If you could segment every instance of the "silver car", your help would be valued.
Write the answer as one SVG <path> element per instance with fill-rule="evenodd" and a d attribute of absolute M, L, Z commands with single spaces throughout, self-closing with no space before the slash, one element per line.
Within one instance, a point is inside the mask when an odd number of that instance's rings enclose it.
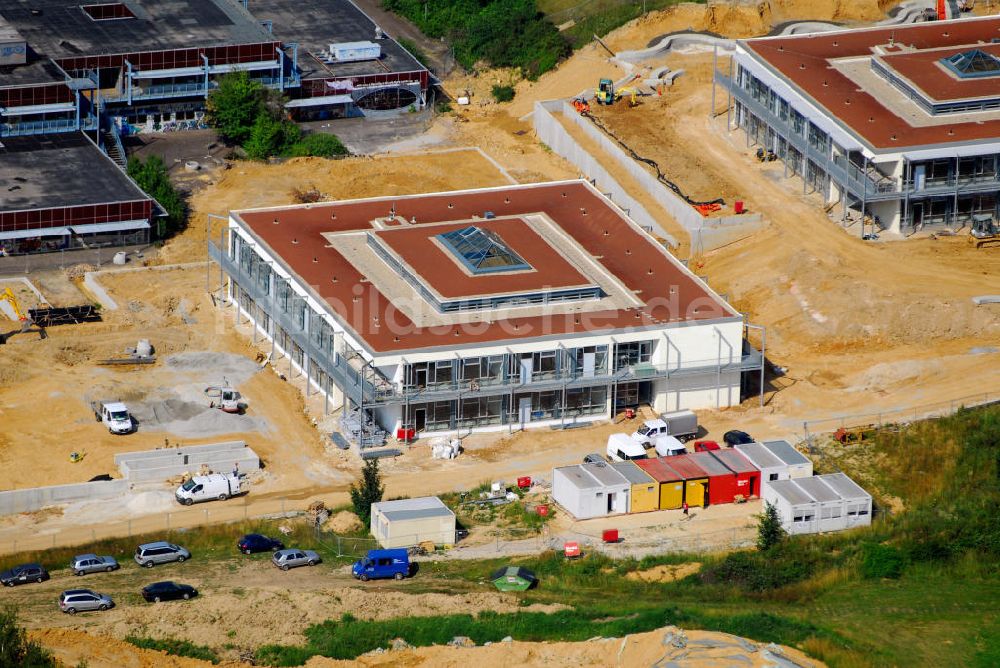
<path fill-rule="evenodd" d="M 151 568 L 157 564 L 173 562 L 182 562 L 191 557 L 190 552 L 184 548 L 165 541 L 159 541 L 140 545 L 136 549 L 134 556 L 135 562 L 141 566 Z"/>
<path fill-rule="evenodd" d="M 291 549 L 284 549 L 273 552 L 272 561 L 276 567 L 286 571 L 291 568 L 302 566 L 312 566 L 322 561 L 316 552 L 311 550 Z"/>
<path fill-rule="evenodd" d="M 110 572 L 116 570 L 120 567 L 116 559 L 110 556 L 100 556 L 93 554 L 84 554 L 76 556 L 72 560 L 70 566 L 71 571 L 77 576 L 81 576 L 85 574 L 99 572 Z"/>
<path fill-rule="evenodd" d="M 115 605 L 113 601 L 109 596 L 101 594 L 89 589 L 72 589 L 61 592 L 59 600 L 59 606 L 62 612 L 69 614 L 75 614 L 79 611 L 107 610 Z"/>

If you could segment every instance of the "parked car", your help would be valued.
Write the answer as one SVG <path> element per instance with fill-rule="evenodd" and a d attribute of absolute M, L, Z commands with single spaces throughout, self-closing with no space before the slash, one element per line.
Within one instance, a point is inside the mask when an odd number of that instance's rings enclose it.
<path fill-rule="evenodd" d="M 717 442 L 708 440 L 702 440 L 694 442 L 694 448 L 695 452 L 703 452 L 715 450 L 720 450 L 720 446 Z"/>
<path fill-rule="evenodd" d="M 726 431 L 723 437 L 724 441 L 728 447 L 732 447 L 736 445 L 750 443 L 754 442 L 753 438 L 745 432 L 737 430 Z"/>
<path fill-rule="evenodd" d="M 49 579 L 49 575 L 46 569 L 39 564 L 35 563 L 19 565 L 0 573 L 0 583 L 6 586 L 12 587 L 16 585 L 32 582 L 40 583 Z"/>
<path fill-rule="evenodd" d="M 151 569 L 154 565 L 172 562 L 182 562 L 191 557 L 190 552 L 184 548 L 165 541 L 159 541 L 140 545 L 136 549 L 134 556 L 135 563 Z"/>
<path fill-rule="evenodd" d="M 303 566 L 312 566 L 322 561 L 316 552 L 311 550 L 291 549 L 282 549 L 275 552 L 272 557 L 272 562 L 279 568 L 286 571 L 291 568 Z"/>
<path fill-rule="evenodd" d="M 362 581 L 381 578 L 393 578 L 401 580 L 408 576 L 410 572 L 409 556 L 406 549 L 376 549 L 369 550 L 366 556 L 353 564 L 352 569 L 352 575 Z"/>
<path fill-rule="evenodd" d="M 72 589 L 61 592 L 59 599 L 59 605 L 61 612 L 69 614 L 75 614 L 79 611 L 107 610 L 115 605 L 111 597 L 101 594 L 89 589 Z"/>
<path fill-rule="evenodd" d="M 238 549 L 245 554 L 261 552 L 269 552 L 284 549 L 285 545 L 279 540 L 269 538 L 260 534 L 248 534 L 240 538 L 237 544 Z"/>
<path fill-rule="evenodd" d="M 71 561 L 70 568 L 76 576 L 81 576 L 85 574 L 97 572 L 110 572 L 121 568 L 116 559 L 110 556 L 100 556 L 93 554 L 76 555 Z"/>
<path fill-rule="evenodd" d="M 599 453 L 592 453 L 587 455 L 583 458 L 583 462 L 591 464 L 600 463 L 606 463 L 607 460 Z"/>
<path fill-rule="evenodd" d="M 148 602 L 158 603 L 162 601 L 182 599 L 187 600 L 198 595 L 197 589 L 189 585 L 176 583 L 172 581 L 164 581 L 148 585 L 141 590 L 142 597 Z"/>

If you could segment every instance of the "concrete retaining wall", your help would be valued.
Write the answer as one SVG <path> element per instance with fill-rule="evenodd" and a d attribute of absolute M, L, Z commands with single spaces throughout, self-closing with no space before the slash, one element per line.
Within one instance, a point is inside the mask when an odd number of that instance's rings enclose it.
<path fill-rule="evenodd" d="M 597 188 L 604 193 L 608 193 L 615 204 L 624 210 L 635 223 L 648 230 L 652 230 L 665 239 L 674 247 L 678 246 L 677 239 L 663 229 L 651 214 L 620 185 L 607 171 L 604 167 L 569 135 L 555 115 L 561 112 L 562 101 L 535 102 L 533 124 L 538 138 L 559 155 L 567 159 L 579 168 L 583 174 L 594 181 Z"/>
<path fill-rule="evenodd" d="M 47 506 L 83 501 L 97 500 L 114 498 L 127 492 L 130 484 L 128 480 L 111 480 L 32 488 L 0 492 L 0 516 L 38 510 Z"/>
<path fill-rule="evenodd" d="M 148 482 L 161 481 L 187 473 L 195 473 L 204 465 L 214 471 L 230 472 L 236 463 L 242 472 L 258 470 L 260 463 L 258 455 L 241 440 L 223 443 L 162 449 L 142 452 L 124 453 L 115 456 L 115 462 L 124 477 L 131 482 Z"/>

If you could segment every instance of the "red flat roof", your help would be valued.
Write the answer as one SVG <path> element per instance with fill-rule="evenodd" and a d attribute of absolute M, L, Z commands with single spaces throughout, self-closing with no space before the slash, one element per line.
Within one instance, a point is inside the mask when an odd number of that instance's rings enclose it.
<path fill-rule="evenodd" d="M 653 478 L 656 482 L 663 483 L 683 481 L 685 478 L 675 470 L 662 458 L 653 459 L 633 460 L 635 464 Z"/>
<path fill-rule="evenodd" d="M 443 297 L 451 299 L 498 293 L 501 289 L 507 292 L 517 292 L 590 285 L 590 281 L 579 272 L 558 252 L 523 220 L 517 217 L 437 225 L 416 225 L 375 232 L 378 237 L 389 246 L 432 288 Z M 496 232 L 503 242 L 531 266 L 532 270 L 471 275 L 462 269 L 448 250 L 435 241 L 437 235 L 471 225 Z"/>
<path fill-rule="evenodd" d="M 693 454 L 681 455 L 669 457 L 669 466 L 679 473 L 685 480 L 689 480 L 703 478 L 707 478 L 712 475 L 699 464 L 699 460 L 695 458 Z M 696 453 L 699 454 L 708 454 L 706 453 Z"/>
<path fill-rule="evenodd" d="M 960 78 L 948 70 L 940 61 L 945 58 L 969 51 L 969 46 L 952 48 L 924 50 L 910 53 L 894 54 L 880 57 L 883 63 L 907 79 L 930 99 L 940 102 L 955 101 L 980 97 L 994 97 L 1000 95 L 1000 76 L 986 77 Z M 1000 44 L 979 44 L 973 48 L 994 56 L 1000 56 Z"/>
<path fill-rule="evenodd" d="M 721 449 L 705 453 L 711 455 L 734 473 L 750 473 L 757 472 L 760 470 L 741 454 L 733 449 Z"/>
<path fill-rule="evenodd" d="M 577 181 L 405 197 L 336 202 L 231 212 L 234 217 L 294 275 L 337 314 L 341 321 L 374 352 L 390 352 L 467 344 L 485 344 L 543 336 L 594 333 L 654 327 L 671 322 L 693 322 L 740 316 L 706 289 L 650 237 L 626 221 L 618 209 L 585 182 Z M 332 248 L 323 234 L 329 232 L 372 229 L 371 221 L 391 213 L 409 220 L 415 217 L 421 225 L 444 221 L 468 220 L 493 210 L 497 216 L 520 216 L 542 212 L 640 299 L 644 305 L 634 309 L 610 309 L 567 315 L 518 317 L 496 322 L 486 321 L 492 311 L 483 311 L 483 319 L 473 327 L 461 324 L 421 327 L 392 305 L 388 298 L 367 282 L 347 257 Z M 507 291 L 505 280 L 496 276 L 492 281 L 498 294 Z"/>
<path fill-rule="evenodd" d="M 742 44 L 871 146 L 880 149 L 888 149 L 979 140 L 996 140 L 1000 135 L 1000 120 L 973 121 L 931 126 L 915 126 L 893 112 L 870 94 L 860 91 L 857 84 L 830 64 L 832 59 L 875 56 L 875 47 L 888 45 L 892 42 L 919 50 L 954 47 L 958 50 L 981 49 L 994 38 L 1000 38 L 1000 16 L 980 19 L 966 19 L 794 36 L 745 40 Z M 934 66 L 911 72 L 915 84 L 934 98 L 949 92 L 936 90 Z M 991 85 L 980 79 L 979 85 Z"/>

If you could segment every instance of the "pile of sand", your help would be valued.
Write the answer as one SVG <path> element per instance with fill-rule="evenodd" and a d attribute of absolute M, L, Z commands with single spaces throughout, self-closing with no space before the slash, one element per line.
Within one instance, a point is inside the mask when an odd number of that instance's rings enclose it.
<path fill-rule="evenodd" d="M 349 511 L 342 511 L 330 517 L 326 525 L 327 530 L 340 534 L 344 534 L 362 528 L 361 523 L 357 515 Z"/>
<path fill-rule="evenodd" d="M 671 582 L 682 579 L 688 576 L 699 572 L 702 564 L 698 562 L 691 562 L 682 564 L 668 564 L 656 566 L 645 570 L 631 572 L 626 575 L 626 579 L 635 580 L 640 580 L 646 582 L 657 582 L 662 583 Z"/>

